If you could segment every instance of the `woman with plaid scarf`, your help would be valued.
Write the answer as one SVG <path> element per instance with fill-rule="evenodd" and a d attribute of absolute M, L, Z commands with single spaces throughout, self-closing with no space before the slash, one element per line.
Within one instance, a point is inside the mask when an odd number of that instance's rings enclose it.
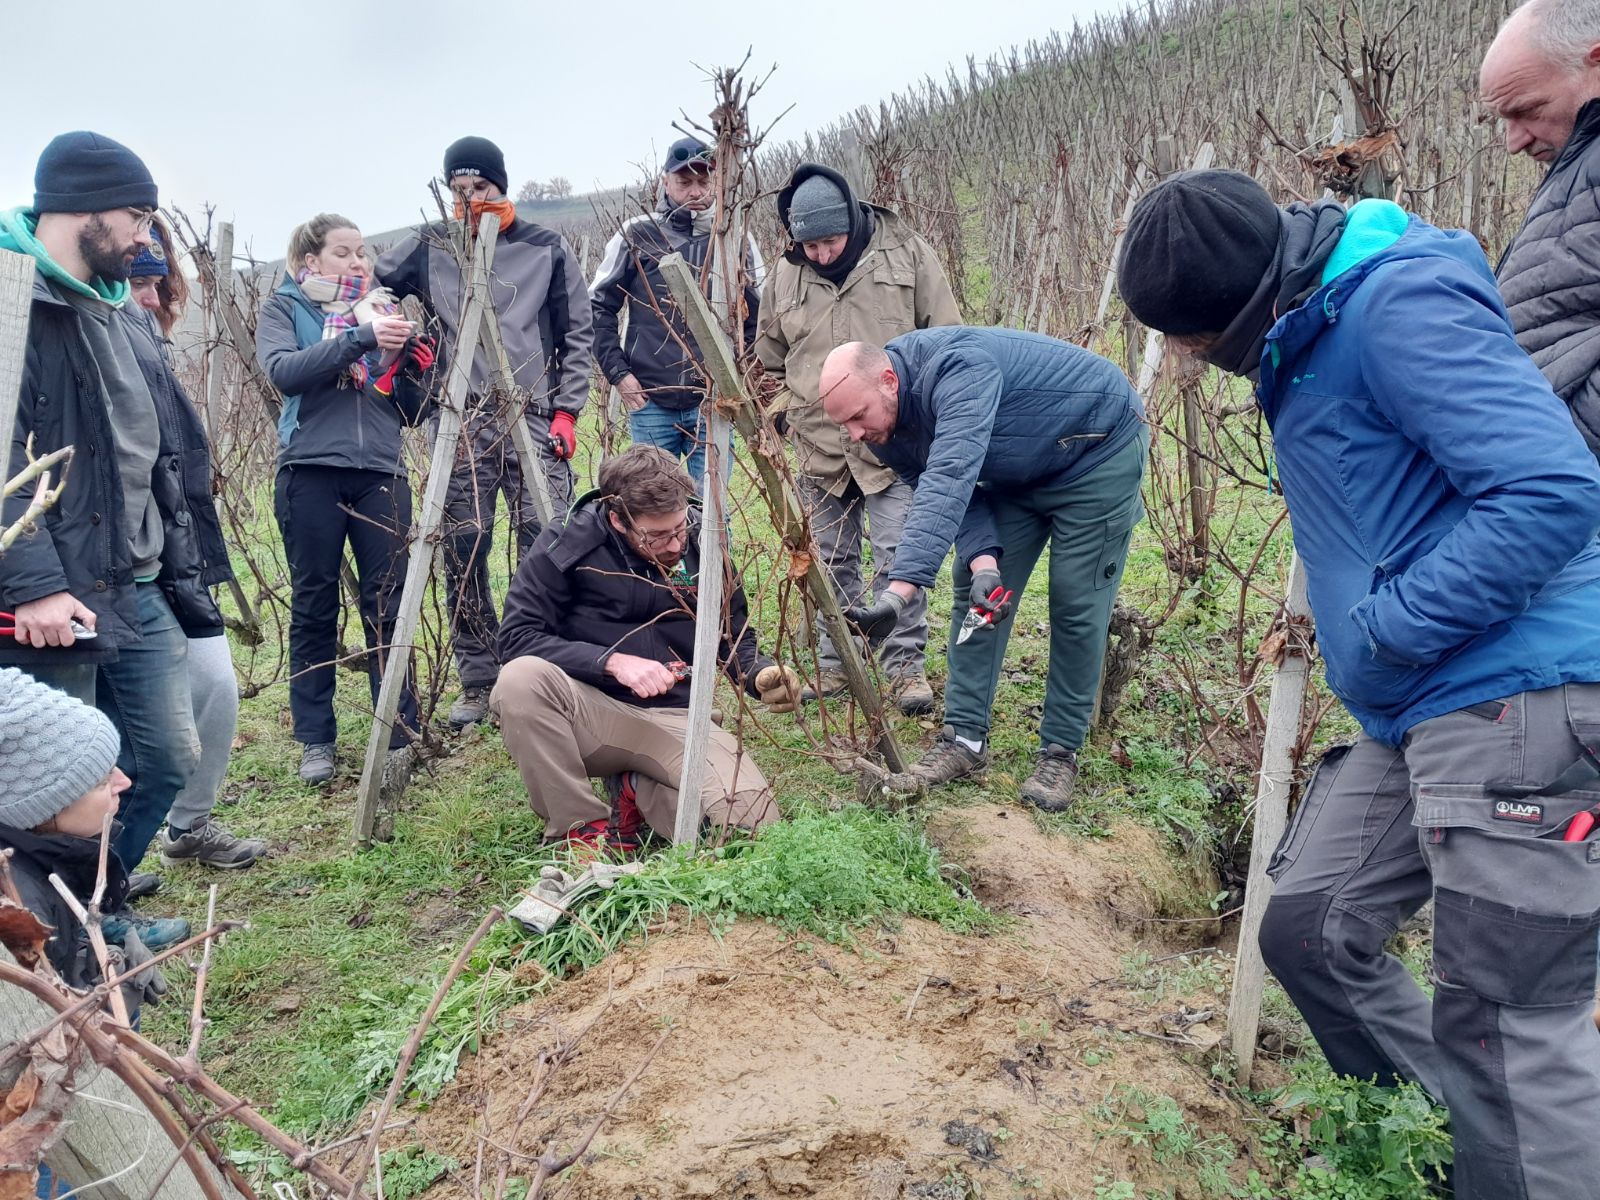
<path fill-rule="evenodd" d="M 420 419 L 426 395 L 423 378 L 433 358 L 388 291 L 375 286 L 363 237 L 352 221 L 333 214 L 320 214 L 297 228 L 291 238 L 284 281 L 263 307 L 257 330 L 258 358 L 271 381 L 284 395 L 274 504 L 291 577 L 290 697 L 295 739 L 302 744 L 301 780 L 323 784 L 334 775 L 336 731 L 334 704 L 341 596 L 339 574 L 347 541 L 356 561 L 372 698 L 376 699 L 403 580 L 411 514 L 410 482 L 403 456 L 402 428 Z M 401 702 L 390 753 L 406 745 L 417 725 L 417 697 L 408 683 Z"/>

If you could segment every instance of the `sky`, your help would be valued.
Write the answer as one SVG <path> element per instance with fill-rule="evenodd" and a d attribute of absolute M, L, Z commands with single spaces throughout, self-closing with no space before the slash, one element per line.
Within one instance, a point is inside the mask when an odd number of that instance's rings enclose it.
<path fill-rule="evenodd" d="M 1071 27 L 1073 20 L 1122 6 L 1115 0 L 931 0 L 875 4 L 834 0 L 761 0 L 500 2 L 483 9 L 394 0 L 384 3 L 271 0 L 264 4 L 58 0 L 14 6 L 6 21 L 9 53 L 0 87 L 8 117 L 0 126 L 0 207 L 31 204 L 36 157 L 53 135 L 78 128 L 104 133 L 133 148 L 153 170 L 164 205 L 176 203 L 197 222 L 206 203 L 235 224 L 237 244 L 265 260 L 280 257 L 292 226 L 321 210 L 338 211 L 373 233 L 413 222 L 431 203 L 427 181 L 441 172 L 443 148 L 464 133 L 485 136 L 502 146 L 513 192 L 526 179 L 565 176 L 580 192 L 635 182 L 646 162 L 655 170 L 684 110 L 705 124 L 714 99 L 705 68 L 735 65 L 750 51 L 749 77 L 777 68 L 751 108 L 757 128 L 773 125 L 773 142 L 798 137 L 945 69 Z"/>

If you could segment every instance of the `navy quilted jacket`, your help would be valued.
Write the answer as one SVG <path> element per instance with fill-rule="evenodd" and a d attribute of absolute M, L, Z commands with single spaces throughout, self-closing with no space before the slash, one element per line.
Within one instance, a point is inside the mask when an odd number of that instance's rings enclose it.
<path fill-rule="evenodd" d="M 889 578 L 924 586 L 932 585 L 953 542 L 963 562 L 1000 550 L 987 495 L 1061 486 L 1087 474 L 1138 436 L 1144 416 L 1141 402 L 1122 371 L 1108 360 L 1055 338 L 1011 329 L 952 326 L 916 330 L 891 340 L 886 348 L 901 383 L 896 430 L 884 446 L 869 446 L 876 456 L 917 490 Z"/>

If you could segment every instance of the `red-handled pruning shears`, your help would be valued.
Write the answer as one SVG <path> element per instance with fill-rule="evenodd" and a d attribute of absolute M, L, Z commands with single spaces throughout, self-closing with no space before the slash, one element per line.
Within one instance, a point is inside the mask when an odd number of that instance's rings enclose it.
<path fill-rule="evenodd" d="M 1012 599 L 1014 592 L 998 584 L 987 597 L 988 609 L 974 605 L 964 619 L 957 638 L 957 644 L 963 644 L 973 633 L 982 628 L 992 628 L 998 611 Z"/>
<path fill-rule="evenodd" d="M 1565 842 L 1575 842 L 1584 841 L 1594 829 L 1597 819 L 1600 814 L 1600 805 L 1579 813 L 1571 821 L 1563 837 Z"/>
<path fill-rule="evenodd" d="M 0 611 L 0 637 L 18 637 L 14 617 L 12 613 Z M 70 621 L 70 627 L 75 639 L 80 640 L 88 640 L 97 637 L 97 633 L 74 619 Z"/>

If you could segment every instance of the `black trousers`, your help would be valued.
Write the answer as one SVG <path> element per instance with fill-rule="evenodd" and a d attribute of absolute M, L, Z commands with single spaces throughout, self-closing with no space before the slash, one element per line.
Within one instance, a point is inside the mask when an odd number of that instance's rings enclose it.
<path fill-rule="evenodd" d="M 334 706 L 341 567 L 346 541 L 354 554 L 359 585 L 359 600 L 372 698 L 376 702 L 404 579 L 412 506 L 407 478 L 383 472 L 318 466 L 285 466 L 278 471 L 275 487 L 275 513 L 284 541 L 292 588 L 290 635 L 290 699 L 295 739 L 303 745 L 336 741 Z M 409 672 L 391 739 L 391 747 L 405 745 L 418 727 L 418 701 Z"/>

